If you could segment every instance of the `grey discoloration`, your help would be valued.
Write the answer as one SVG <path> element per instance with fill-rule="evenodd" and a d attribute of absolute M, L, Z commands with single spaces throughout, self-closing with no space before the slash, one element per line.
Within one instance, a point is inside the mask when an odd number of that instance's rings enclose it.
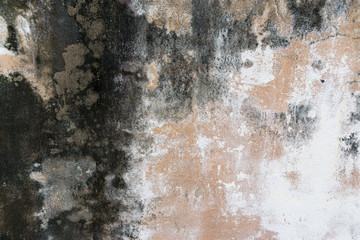
<path fill-rule="evenodd" d="M 351 113 L 350 120 L 352 122 L 359 122 L 360 120 L 360 95 L 356 94 L 358 95 L 354 95 L 355 103 L 355 107 L 356 105 L 355 111 Z"/>
<path fill-rule="evenodd" d="M 313 118 L 309 116 L 309 112 L 311 109 L 311 105 L 291 105 L 290 104 L 289 109 L 290 120 L 287 121 L 290 123 L 288 127 L 289 129 L 287 132 L 288 137 L 296 141 L 309 138 L 312 134 L 314 130 L 316 121 L 316 118 Z"/>
<path fill-rule="evenodd" d="M 355 127 L 353 131 L 354 131 L 347 135 L 348 136 L 343 136 L 340 140 L 340 144 L 342 151 L 342 152 L 346 157 L 346 158 L 350 157 L 354 157 L 355 159 L 359 156 L 359 152 L 360 142 L 359 135 L 360 131 Z M 355 102 L 355 108 L 353 112 L 352 111 L 350 115 L 348 124 L 351 126 L 357 126 L 360 122 L 360 95 L 358 94 L 353 94 L 353 98 Z"/>
<path fill-rule="evenodd" d="M 314 61 L 311 66 L 315 69 L 320 71 L 321 70 L 324 68 L 324 63 L 320 60 L 316 60 L 318 61 Z"/>
<path fill-rule="evenodd" d="M 268 35 L 261 40 L 261 41 L 263 45 L 262 46 L 264 47 L 268 45 L 273 48 L 283 47 L 284 48 L 288 47 L 290 43 L 289 39 L 283 36 L 279 36 L 276 24 L 272 23 L 271 21 L 267 21 L 263 31 L 266 32 L 268 32 Z"/>
<path fill-rule="evenodd" d="M 95 162 L 87 157 L 83 159 L 74 160 L 70 159 L 46 159 L 42 164 L 41 171 L 35 171 L 30 174 L 30 178 L 38 182 L 43 186 L 39 189 L 44 199 L 43 207 L 40 212 L 35 214 L 42 219 L 42 228 L 46 229 L 48 225 L 48 221 L 56 217 L 63 212 L 68 211 L 73 211 L 67 217 L 73 222 L 77 222 L 82 219 L 88 221 L 92 219 L 91 214 L 86 206 L 86 201 L 83 201 L 89 193 L 89 190 L 86 182 L 92 175 L 96 168 Z M 77 211 L 73 209 L 79 209 Z"/>
<path fill-rule="evenodd" d="M 314 131 L 316 124 L 316 117 L 310 117 L 309 112 L 311 109 L 311 105 L 289 105 L 288 112 L 274 113 L 266 112 L 262 111 L 256 107 L 249 105 L 249 101 L 245 101 L 243 108 L 244 114 L 249 121 L 253 123 L 257 123 L 257 129 L 262 129 L 275 135 L 280 136 L 291 142 L 301 142 L 309 139 L 312 135 Z"/>

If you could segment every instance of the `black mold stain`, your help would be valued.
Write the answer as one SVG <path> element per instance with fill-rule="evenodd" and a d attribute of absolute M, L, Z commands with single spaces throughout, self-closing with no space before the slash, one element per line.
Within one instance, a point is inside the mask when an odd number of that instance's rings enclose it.
<path fill-rule="evenodd" d="M 16 32 L 13 26 L 9 26 L 7 27 L 8 31 L 8 37 L 5 46 L 8 50 L 16 52 L 18 51 L 18 42 L 16 34 Z"/>
<path fill-rule="evenodd" d="M 296 0 L 290 0 L 288 6 L 289 10 L 293 17 L 293 31 L 295 35 L 304 36 L 308 33 L 314 31 L 320 31 L 322 27 L 323 22 L 322 11 L 325 5 L 326 0 L 320 0 L 310 1 L 308 0 L 302 1 L 298 4 Z"/>
<path fill-rule="evenodd" d="M 227 39 L 225 39 L 226 43 L 226 47 L 230 50 L 234 51 L 245 50 L 254 50 L 258 47 L 257 37 L 251 30 L 252 26 L 252 22 L 253 16 L 251 13 L 244 21 L 240 21 L 236 20 L 231 25 L 227 27 L 228 24 L 224 21 L 222 27 L 228 28 L 228 34 Z"/>
<path fill-rule="evenodd" d="M 218 1 L 198 0 L 200 1 L 194 0 L 192 2 L 192 21 L 193 43 L 196 47 L 197 55 L 199 60 L 198 65 L 209 65 L 211 60 L 214 56 L 214 46 L 213 39 L 218 28 L 215 26 L 218 22 L 219 17 L 221 13 Z"/>
<path fill-rule="evenodd" d="M 233 67 L 238 68 L 244 65 L 235 53 L 245 50 L 254 50 L 258 47 L 257 37 L 252 31 L 252 27 L 253 11 L 242 21 L 235 20 L 220 8 L 218 1 L 192 1 L 192 20 L 193 42 L 196 53 L 196 62 L 192 63 L 196 68 L 197 78 L 195 86 L 197 103 L 201 106 L 211 100 L 213 101 L 226 91 L 225 83 L 226 79 L 216 78 L 210 79 L 210 71 L 212 67 L 217 67 L 220 71 L 225 70 L 225 67 Z M 224 40 L 223 46 L 216 46 L 216 41 L 219 36 Z M 219 59 L 215 58 L 216 47 L 224 55 Z"/>
<path fill-rule="evenodd" d="M 289 41 L 286 37 L 281 37 L 276 34 L 269 34 L 271 35 L 262 39 L 263 46 L 267 46 L 268 45 L 272 48 L 276 48 L 281 47 L 285 48 L 289 46 L 290 42 Z"/>
<path fill-rule="evenodd" d="M 263 30 L 264 32 L 267 31 L 269 32 L 268 36 L 265 37 L 261 40 L 263 48 L 264 47 L 268 45 L 272 48 L 276 48 L 280 47 L 285 48 L 289 46 L 290 45 L 290 41 L 285 37 L 283 36 L 279 36 L 278 33 L 277 29 L 276 24 L 270 21 L 267 21 Z"/>
<path fill-rule="evenodd" d="M 311 105 L 305 105 L 301 104 L 299 105 L 290 105 L 289 108 L 288 112 L 290 116 L 290 121 L 288 121 L 289 123 L 287 127 L 288 128 L 287 135 L 290 139 L 294 139 L 296 141 L 300 141 L 306 139 L 310 137 L 314 130 L 314 124 L 317 118 L 313 118 L 309 117 L 309 112 L 311 109 Z"/>
<path fill-rule="evenodd" d="M 177 120 L 184 117 L 191 112 L 193 100 L 196 98 L 196 103 L 201 106 L 205 104 L 210 100 L 214 100 L 226 91 L 226 80 L 218 78 L 210 78 L 211 72 L 211 68 L 217 68 L 221 71 L 231 66 L 238 68 L 244 66 L 239 57 L 234 53 L 248 49 L 253 50 L 258 46 L 257 37 L 252 31 L 252 21 L 253 15 L 252 11 L 243 21 L 233 20 L 220 6 L 218 1 L 201 0 L 192 2 L 192 16 L 191 25 L 192 33 L 188 34 L 176 35 L 175 32 L 169 32 L 164 28 L 160 28 L 153 23 L 141 22 L 133 23 L 133 30 L 135 38 L 131 41 L 132 45 L 121 46 L 123 50 L 136 48 L 133 65 L 134 67 L 137 62 L 157 60 L 162 61 L 163 56 L 167 56 L 172 61 L 162 65 L 159 75 L 158 86 L 153 93 L 148 93 L 151 97 L 155 97 L 160 95 L 164 96 L 164 107 L 159 106 L 157 110 L 157 116 Z M 140 85 L 144 83 L 144 78 L 137 76 L 146 74 L 137 71 L 138 74 L 133 74 L 132 77 L 126 76 L 121 83 L 123 86 L 128 85 L 133 82 Z M 224 42 L 223 46 L 216 46 L 218 37 L 223 37 Z M 224 53 L 224 58 L 216 58 L 215 51 L 220 51 Z M 190 50 L 194 53 L 194 58 L 187 55 Z M 127 66 L 122 66 L 123 73 Z M 231 59 L 225 56 L 231 56 Z M 246 66 L 250 67 L 248 62 Z M 119 89 L 123 89 L 120 85 Z"/>
<path fill-rule="evenodd" d="M 359 153 L 360 142 L 359 139 L 359 134 L 358 132 L 354 132 L 349 135 L 340 139 L 343 142 L 342 147 L 342 153 L 346 156 L 350 156 L 357 157 Z M 352 94 L 355 100 L 355 111 L 350 114 L 349 123 L 352 124 L 358 124 L 360 120 L 360 95 L 358 94 Z"/>
<path fill-rule="evenodd" d="M 359 143 L 358 137 L 356 133 L 352 133 L 348 136 L 340 139 L 342 140 L 345 145 L 345 147 L 342 147 L 342 152 L 345 153 L 346 156 L 352 155 L 353 156 L 357 156 L 359 151 L 359 147 L 360 141 Z"/>
<path fill-rule="evenodd" d="M 85 239 L 86 237 L 87 236 L 83 233 L 89 231 L 89 227 L 84 220 L 77 222 L 73 222 L 68 219 L 67 216 L 69 216 L 71 212 L 63 212 L 56 218 L 50 220 L 48 224 L 48 232 L 51 232 L 51 236 L 55 239 Z M 48 239 L 46 235 L 41 239 Z"/>
<path fill-rule="evenodd" d="M 126 6 L 116 2 L 99 4 L 98 9 L 100 16 L 105 22 L 105 38 L 100 40 L 105 44 L 104 56 L 98 60 L 90 56 L 86 58 L 84 66 L 88 66 L 98 62 L 99 68 L 90 68 L 95 77 L 86 89 L 92 89 L 99 94 L 99 99 L 93 106 L 89 107 L 75 104 L 76 99 L 85 97 L 86 90 L 79 93 L 74 96 L 67 96 L 66 100 L 69 107 L 69 120 L 61 121 L 56 123 L 58 131 L 63 133 L 63 137 L 55 139 L 59 149 L 64 149 L 59 156 L 90 156 L 95 160 L 97 168 L 91 179 L 87 183 L 91 193 L 81 196 L 82 200 L 78 202 L 78 206 L 87 208 L 93 215 L 91 221 L 82 220 L 76 223 L 67 220 L 68 215 L 74 213 L 76 209 L 63 214 L 50 222 L 50 226 L 45 235 L 51 235 L 59 239 L 68 237 L 80 239 L 101 239 L 109 232 L 104 232 L 104 227 L 108 224 L 118 221 L 120 211 L 128 211 L 127 207 L 118 202 L 114 202 L 105 195 L 105 177 L 113 173 L 121 179 L 122 174 L 127 170 L 129 158 L 122 148 L 131 142 L 132 136 L 122 129 L 116 130 L 119 122 L 124 129 L 132 129 L 132 124 L 135 114 L 135 107 L 139 98 L 138 93 L 139 88 L 136 83 L 131 81 L 124 85 L 121 91 L 114 91 L 117 86 L 113 80 L 120 71 L 119 67 L 122 62 L 134 60 L 134 49 L 132 45 L 135 39 L 134 35 L 137 31 L 138 21 L 144 21 L 131 15 Z M 79 129 L 88 133 L 88 137 L 83 144 L 73 144 L 63 141 L 65 132 L 69 121 L 74 122 Z M 88 47 L 89 40 L 85 34 L 79 34 L 77 41 Z M 91 21 L 91 15 L 87 15 L 87 3 L 82 6 L 79 12 Z M 119 179 L 119 186 L 126 190 L 126 184 L 121 184 Z M 116 228 L 121 229 L 126 228 L 120 223 Z M 71 138 L 71 132 L 65 134 Z M 82 31 L 81 24 L 78 31 Z M 127 234 L 120 233 L 121 237 Z"/>
<path fill-rule="evenodd" d="M 356 108 L 355 112 L 352 112 L 350 118 L 350 122 L 356 122 L 360 121 L 360 95 L 353 95 L 353 96 L 355 99 Z"/>
<path fill-rule="evenodd" d="M 97 60 L 91 55 L 86 58 L 84 66 L 92 71 L 94 79 L 86 88 L 73 96 L 59 96 L 50 102 L 47 115 L 36 113 L 43 108 L 41 103 L 36 102 L 31 89 L 25 82 L 10 82 L 2 79 L 0 86 L 2 99 L 0 103 L 1 111 L 1 176 L 1 206 L 7 206 L 4 215 L 7 219 L 6 223 L 0 225 L 1 239 L 47 239 L 51 236 L 55 239 L 104 239 L 104 226 L 119 220 L 119 211 L 128 211 L 127 207 L 106 197 L 105 192 L 105 177 L 111 174 L 117 175 L 112 187 L 126 190 L 127 186 L 121 176 L 127 170 L 129 158 L 122 148 L 129 144 L 133 136 L 129 134 L 135 117 L 140 88 L 135 81 L 131 81 L 119 91 L 113 91 L 117 87 L 113 79 L 122 71 L 118 68 L 123 62 L 136 60 L 134 44 L 138 37 L 135 33 L 143 31 L 135 28 L 140 27 L 146 22 L 144 17 L 134 17 L 126 5 L 115 2 L 99 2 L 98 17 L 105 20 L 105 37 L 99 40 L 105 44 L 104 56 Z M 44 158 L 49 156 L 64 158 L 79 158 L 90 155 L 98 167 L 86 184 L 91 193 L 76 196 L 76 206 L 73 210 L 62 213 L 54 219 L 50 219 L 47 230 L 40 229 L 41 221 L 33 215 L 40 210 L 44 201 L 38 192 L 40 185 L 28 178 L 34 161 L 41 163 Z M 36 42 L 39 47 L 36 63 L 40 66 L 50 62 L 54 73 L 65 69 L 62 54 L 69 44 L 81 43 L 88 47 L 90 42 L 81 25 L 77 23 L 76 17 L 70 17 L 67 11 L 67 6 L 76 3 L 71 1 L 53 1 L 50 8 L 36 6 L 37 12 L 34 22 L 36 29 Z M 81 209 L 85 208 L 93 214 L 91 221 L 82 220 L 72 223 L 67 217 Z M 113 235 L 136 238 L 137 229 L 128 230 L 135 224 L 121 223 L 116 228 L 120 230 Z M 75 103 L 80 99 L 85 99 L 87 89 L 99 93 L 99 100 L 90 107 Z M 74 130 L 67 130 L 71 123 L 75 124 L 76 128 L 88 134 L 82 143 L 72 143 L 66 140 L 72 137 Z M 56 108 L 65 104 L 68 108 L 68 120 L 56 119 Z M 87 9 L 92 0 L 81 5 L 80 11 L 90 22 L 94 19 Z M 134 201 L 141 213 L 143 208 L 141 203 Z M 117 130 L 117 124 L 121 122 L 122 128 Z M 129 76 L 134 78 L 138 76 L 130 72 Z M 13 73 L 14 78 L 19 77 L 17 73 Z M 92 67 L 95 62 L 100 67 Z M 77 189 L 71 189 L 75 195 Z"/>
<path fill-rule="evenodd" d="M 186 51 L 191 50 L 191 40 L 183 36 L 178 36 L 173 32 L 167 34 L 165 29 L 161 29 L 153 24 L 146 24 L 146 49 L 147 61 L 151 61 L 153 59 L 161 59 L 165 54 L 172 61 L 168 63 L 160 70 L 159 77 L 158 87 L 153 94 L 155 98 L 159 94 L 163 95 L 167 98 L 166 101 L 168 103 L 166 109 L 158 110 L 164 112 L 160 115 L 168 116 L 171 115 L 175 117 L 177 115 L 184 115 L 182 114 L 175 114 L 173 110 L 183 113 L 188 112 L 191 106 L 185 102 L 191 103 L 193 95 L 193 88 L 197 79 L 192 77 L 192 72 L 197 68 L 193 59 L 189 64 L 185 58 Z"/>
<path fill-rule="evenodd" d="M 176 109 L 181 109 L 183 105 L 185 107 L 191 107 L 189 106 L 185 106 L 185 102 L 187 99 L 190 103 L 192 99 L 192 92 L 194 85 L 194 80 L 191 73 L 194 69 L 190 64 L 189 65 L 181 54 L 177 56 L 173 56 L 174 62 L 168 64 L 162 73 L 160 77 L 162 81 L 163 88 L 168 87 L 172 89 L 173 94 L 168 97 L 170 98 L 174 98 L 177 104 L 173 106 Z M 167 84 L 167 86 L 164 85 L 165 81 Z"/>
<path fill-rule="evenodd" d="M 201 106 L 205 104 L 210 100 L 216 100 L 226 89 L 225 79 L 215 78 L 210 78 L 211 73 L 211 68 L 218 68 L 221 70 L 231 66 L 238 68 L 244 65 L 235 53 L 240 51 L 249 49 L 254 50 L 258 46 L 257 37 L 252 31 L 252 13 L 243 21 L 231 20 L 227 14 L 220 6 L 218 1 L 200 0 L 202 1 L 192 1 L 192 19 L 191 24 L 192 34 L 184 34 L 179 36 L 172 32 L 168 33 L 165 28 L 160 28 L 154 24 L 146 24 L 143 27 L 146 33 L 146 44 L 143 48 L 137 50 L 146 52 L 146 60 L 151 61 L 152 59 L 161 60 L 165 54 L 172 60 L 160 69 L 158 86 L 153 93 L 149 93 L 150 97 L 154 94 L 154 97 L 160 94 L 164 96 L 166 104 L 164 108 L 159 108 L 157 115 L 176 120 L 184 117 L 191 112 L 191 108 L 194 98 L 196 98 L 196 103 Z M 215 51 L 220 51 L 232 58 L 216 58 Z M 223 46 L 216 46 L 218 37 L 223 37 L 224 41 Z M 189 51 L 194 52 L 194 57 L 187 56 Z M 144 37 L 139 35 L 138 40 Z"/>
<path fill-rule="evenodd" d="M 39 220 L 32 215 L 40 208 L 41 202 L 40 197 L 35 194 L 38 189 L 35 183 L 30 181 L 28 171 L 31 167 L 33 163 L 40 161 L 47 145 L 47 141 L 44 131 L 47 114 L 37 96 L 35 96 L 29 85 L 25 80 L 18 82 L 0 75 L 0 163 L 0 204 L 1 208 L 0 233 L 0 239 L 39 239 Z"/>
<path fill-rule="evenodd" d="M 100 69 L 98 75 L 98 79 L 95 85 L 100 98 L 91 110 L 85 110 L 84 119 L 84 124 L 91 127 L 95 131 L 97 139 L 101 144 L 99 148 L 89 147 L 84 150 L 96 159 L 97 166 L 97 170 L 94 176 L 89 183 L 92 187 L 91 199 L 97 200 L 90 208 L 94 215 L 91 230 L 93 234 L 93 239 L 102 239 L 104 232 L 103 226 L 119 220 L 119 211 L 129 211 L 126 206 L 117 202 L 113 202 L 105 196 L 105 177 L 112 174 L 117 176 L 113 183 L 113 188 L 120 188 L 125 190 L 127 187 L 121 176 L 127 171 L 130 158 L 122 148 L 131 142 L 133 135 L 129 133 L 133 127 L 134 118 L 136 117 L 136 107 L 140 98 L 140 87 L 136 81 L 138 72 L 135 71 L 126 73 L 130 80 L 119 88 L 117 83 L 112 80 L 122 71 L 121 65 L 126 62 L 132 62 L 140 59 L 136 54 L 134 43 L 139 36 L 136 35 L 144 24 L 145 20 L 144 17 L 137 17 L 133 15 L 127 6 L 116 2 L 110 3 L 106 2 L 99 7 L 102 9 L 102 16 L 105 23 L 105 51 L 100 63 Z M 121 236 L 135 238 L 137 233 L 126 231 L 128 223 L 120 223 L 116 228 L 118 232 L 109 232 L 110 236 Z M 121 128 L 117 129 L 118 123 L 121 123 Z M 89 122 L 90 119 L 97 120 Z M 137 211 L 142 211 L 140 207 Z"/>

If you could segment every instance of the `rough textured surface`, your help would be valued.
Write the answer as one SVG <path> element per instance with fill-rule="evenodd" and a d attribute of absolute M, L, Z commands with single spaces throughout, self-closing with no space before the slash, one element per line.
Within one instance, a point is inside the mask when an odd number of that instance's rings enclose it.
<path fill-rule="evenodd" d="M 301 239 L 360 239 L 360 212 L 360 2 L 356 0 L 193 0 L 30 0 L 0 0 L 0 239 Z"/>

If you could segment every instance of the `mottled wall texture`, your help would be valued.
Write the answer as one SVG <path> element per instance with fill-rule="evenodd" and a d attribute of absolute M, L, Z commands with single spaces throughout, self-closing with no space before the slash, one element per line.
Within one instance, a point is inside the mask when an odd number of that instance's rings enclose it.
<path fill-rule="evenodd" d="M 269 239 L 290 240 L 360 240 L 360 0 L 0 0 L 0 240 L 117 240 L 136 239 L 265 240 Z"/>

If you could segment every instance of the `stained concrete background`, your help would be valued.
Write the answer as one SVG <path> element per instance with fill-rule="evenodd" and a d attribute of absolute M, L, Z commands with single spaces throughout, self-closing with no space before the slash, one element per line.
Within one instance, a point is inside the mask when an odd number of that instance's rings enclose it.
<path fill-rule="evenodd" d="M 0 0 L 0 239 L 296 239 L 360 239 L 360 159 L 359 155 L 360 113 L 360 2 L 356 0 L 155 0 Z"/>

